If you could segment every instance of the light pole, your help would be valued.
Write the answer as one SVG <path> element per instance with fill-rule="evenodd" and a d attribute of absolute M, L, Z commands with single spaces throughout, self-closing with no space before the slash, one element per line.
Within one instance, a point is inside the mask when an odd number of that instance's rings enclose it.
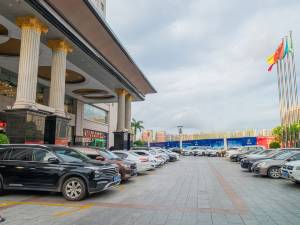
<path fill-rule="evenodd" d="M 179 144 L 181 151 L 183 149 L 182 142 L 182 135 L 183 131 L 181 130 L 183 130 L 183 126 L 181 125 L 179 126 L 177 126 L 180 139 Z"/>

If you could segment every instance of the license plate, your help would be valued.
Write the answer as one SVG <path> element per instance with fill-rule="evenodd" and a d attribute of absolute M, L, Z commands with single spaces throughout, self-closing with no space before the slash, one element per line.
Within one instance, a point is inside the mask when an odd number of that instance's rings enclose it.
<path fill-rule="evenodd" d="M 113 182 L 119 182 L 120 181 L 120 177 L 118 176 L 114 176 L 113 178 Z"/>
<path fill-rule="evenodd" d="M 282 176 L 288 178 L 289 177 L 289 173 L 286 171 L 282 171 Z"/>

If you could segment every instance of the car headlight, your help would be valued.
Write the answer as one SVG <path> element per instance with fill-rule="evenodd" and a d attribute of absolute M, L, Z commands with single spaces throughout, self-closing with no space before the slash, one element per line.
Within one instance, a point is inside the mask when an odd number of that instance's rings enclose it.
<path fill-rule="evenodd" d="M 127 169 L 131 168 L 130 167 L 130 164 L 121 164 L 121 166 Z"/>
<path fill-rule="evenodd" d="M 99 167 L 89 166 L 85 167 L 84 168 L 93 170 L 98 171 L 99 169 Z"/>
<path fill-rule="evenodd" d="M 93 166 L 89 167 L 84 167 L 84 168 L 93 170 L 94 177 L 97 178 L 101 177 L 102 173 L 103 172 L 100 172 L 98 167 L 94 167 Z"/>
<path fill-rule="evenodd" d="M 295 169 L 296 170 L 300 170 L 300 166 L 296 166 Z"/>
<path fill-rule="evenodd" d="M 262 167 L 266 166 L 266 162 L 262 162 L 258 164 L 258 167 Z"/>

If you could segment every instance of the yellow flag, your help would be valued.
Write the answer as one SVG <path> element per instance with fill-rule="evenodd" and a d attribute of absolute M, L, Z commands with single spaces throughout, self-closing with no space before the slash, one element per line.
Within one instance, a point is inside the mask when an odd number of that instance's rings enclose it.
<path fill-rule="evenodd" d="M 273 54 L 267 58 L 267 62 L 269 65 L 273 65 L 274 63 L 274 54 Z"/>

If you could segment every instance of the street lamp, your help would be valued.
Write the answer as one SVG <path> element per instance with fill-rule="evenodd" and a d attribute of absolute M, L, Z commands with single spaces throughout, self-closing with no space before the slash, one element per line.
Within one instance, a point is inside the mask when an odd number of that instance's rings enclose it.
<path fill-rule="evenodd" d="M 183 127 L 182 125 L 178 126 L 177 126 L 180 139 L 179 144 L 181 151 L 183 149 L 182 142 Z"/>

